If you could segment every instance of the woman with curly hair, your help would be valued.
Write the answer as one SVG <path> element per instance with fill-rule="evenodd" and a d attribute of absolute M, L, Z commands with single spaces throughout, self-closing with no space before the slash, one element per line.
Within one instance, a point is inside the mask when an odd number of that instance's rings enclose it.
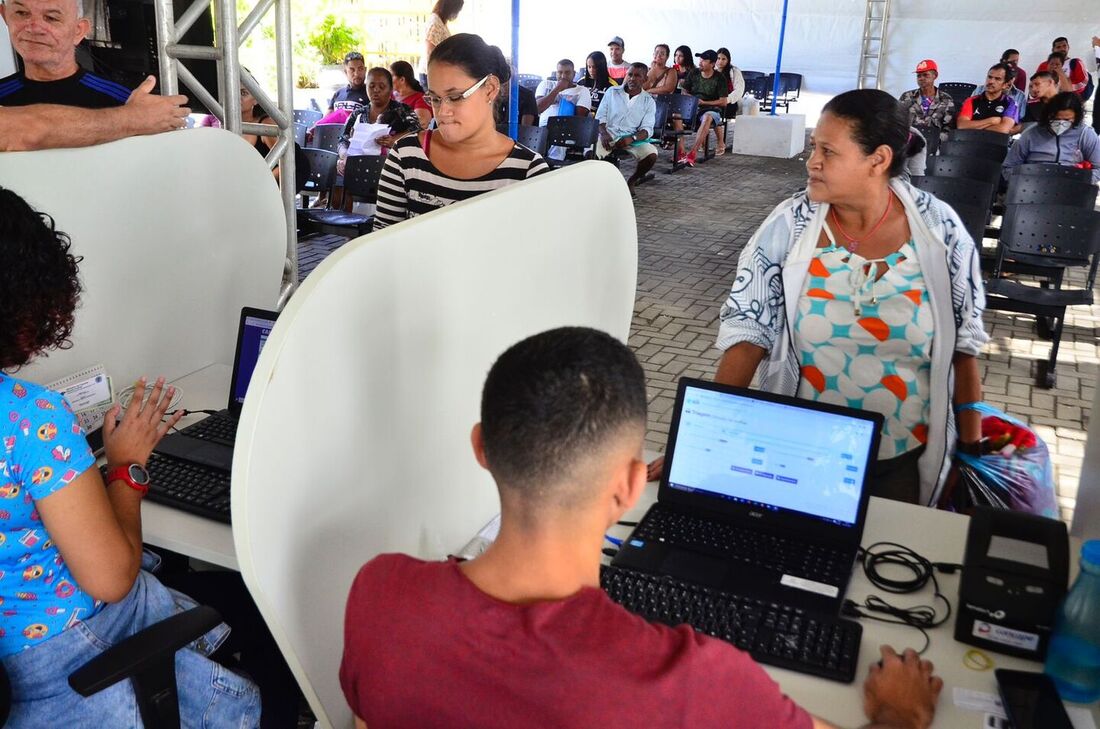
<path fill-rule="evenodd" d="M 68 687 L 68 675 L 107 647 L 194 604 L 142 570 L 141 502 L 150 481 L 144 467 L 154 446 L 182 415 L 165 416 L 175 390 L 159 378 L 149 390 L 143 378 L 137 383 L 133 403 L 121 417 L 118 405 L 108 413 L 102 430 L 107 462 L 104 480 L 72 410 L 62 395 L 9 374 L 52 349 L 68 347 L 81 288 L 68 237 L 55 230 L 52 219 L 36 212 L 14 192 L 0 188 L 0 319 L 0 370 L 0 403 L 8 414 L 0 423 L 5 455 L 0 464 L 0 589 L 0 658 L 11 683 L 12 705 L 9 721 L 12 726 L 133 726 L 138 720 L 130 682 L 123 682 L 85 699 Z M 180 711 L 186 723 L 199 723 L 214 700 L 219 710 L 206 726 L 256 726 L 260 711 L 258 691 L 249 681 L 218 666 L 198 650 L 213 651 L 227 635 L 223 625 L 176 655 Z"/>

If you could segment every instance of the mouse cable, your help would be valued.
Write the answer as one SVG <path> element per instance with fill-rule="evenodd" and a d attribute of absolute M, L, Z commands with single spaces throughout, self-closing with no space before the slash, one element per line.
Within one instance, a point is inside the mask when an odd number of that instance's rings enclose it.
<path fill-rule="evenodd" d="M 867 596 L 862 604 L 850 599 L 844 601 L 841 612 L 845 616 L 875 620 L 886 623 L 906 625 L 919 630 L 924 638 L 924 645 L 918 653 L 923 654 L 930 645 L 929 629 L 941 626 L 950 619 L 952 612 L 951 603 L 941 591 L 935 572 L 954 572 L 960 565 L 948 563 L 933 563 L 913 550 L 898 543 L 883 541 L 859 549 L 860 561 L 867 579 L 876 587 L 892 594 L 905 594 L 920 590 L 931 581 L 935 599 L 941 600 L 946 609 L 941 617 L 935 605 L 920 605 L 908 607 L 895 606 L 875 594 Z M 912 577 L 901 579 L 884 576 L 882 566 L 892 566 L 911 571 Z"/>

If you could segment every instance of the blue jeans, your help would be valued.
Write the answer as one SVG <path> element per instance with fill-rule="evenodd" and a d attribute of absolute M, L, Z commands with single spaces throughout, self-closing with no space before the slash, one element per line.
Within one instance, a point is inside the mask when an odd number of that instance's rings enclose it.
<path fill-rule="evenodd" d="M 68 687 L 68 675 L 109 647 L 140 630 L 195 605 L 188 597 L 163 586 L 152 574 L 142 570 L 129 594 L 120 602 L 106 605 L 100 612 L 39 645 L 3 659 L 12 687 L 12 709 L 7 726 L 22 728 L 86 727 L 93 729 L 142 726 L 130 681 L 122 681 L 85 699 Z M 207 658 L 229 634 L 223 623 L 176 654 L 176 674 L 182 727 L 218 729 L 257 727 L 260 719 L 260 694 L 251 682 Z"/>

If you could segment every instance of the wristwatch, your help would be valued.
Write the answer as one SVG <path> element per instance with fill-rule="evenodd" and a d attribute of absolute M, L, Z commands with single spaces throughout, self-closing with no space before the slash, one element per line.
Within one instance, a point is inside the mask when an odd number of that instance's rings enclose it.
<path fill-rule="evenodd" d="M 117 466 L 107 471 L 106 478 L 107 485 L 115 481 L 122 481 L 145 497 L 148 492 L 150 480 L 147 470 L 141 465 L 136 463 L 127 465 Z"/>

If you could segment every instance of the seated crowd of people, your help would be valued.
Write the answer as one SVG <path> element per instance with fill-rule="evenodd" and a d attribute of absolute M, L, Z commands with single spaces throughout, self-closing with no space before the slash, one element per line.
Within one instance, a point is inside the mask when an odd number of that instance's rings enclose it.
<path fill-rule="evenodd" d="M 1100 181 L 1100 115 L 1093 109 L 1092 129 L 1084 124 L 1084 106 L 1093 96 L 1096 86 L 1084 60 L 1071 56 L 1068 38 L 1060 37 L 1052 41 L 1051 52 L 1030 77 L 1020 66 L 1020 52 L 1013 48 L 1006 49 L 997 63 L 991 65 L 983 82 L 975 85 L 977 93 L 958 104 L 956 98 L 938 86 L 939 66 L 932 58 L 920 61 L 915 68 L 917 88 L 904 92 L 898 100 L 908 115 L 913 134 L 922 138 L 928 155 L 936 155 L 951 129 L 975 129 L 1019 136 L 1005 162 L 1006 176 L 1013 166 L 1036 162 L 1078 166 L 1093 170 L 1093 181 Z M 1092 51 L 1100 67 L 1100 36 L 1092 38 Z M 924 174 L 919 164 L 910 169 L 915 174 Z"/>
<path fill-rule="evenodd" d="M 365 564 L 349 592 L 340 685 L 359 726 L 515 726 L 548 716 L 555 725 L 830 727 L 791 700 L 746 653 L 688 628 L 650 624 L 610 601 L 598 588 L 602 537 L 636 502 L 661 465 L 642 461 L 647 404 L 644 371 L 628 347 L 602 332 L 571 327 L 533 335 L 503 353 L 488 372 L 471 437 L 473 456 L 497 482 L 501 506 L 500 535 L 484 554 L 470 561 L 428 562 L 387 554 Z M 949 205 L 901 180 L 915 126 L 934 146 L 951 124 L 1012 134 L 1024 120 L 1011 90 L 1023 82 L 1011 52 L 987 74 L 985 90 L 960 108 L 936 86 L 937 64 L 924 60 L 917 68 L 919 88 L 897 100 L 881 90 L 848 91 L 829 100 L 812 135 L 805 188 L 778 204 L 743 249 L 728 296 L 718 309 L 716 381 L 765 391 L 875 411 L 884 419 L 871 494 L 926 507 L 937 504 L 956 448 L 973 448 L 981 440 L 979 355 L 989 338 L 981 318 L 986 304 L 976 246 Z M 0 572 L 0 658 L 12 684 L 14 726 L 122 726 L 136 723 L 128 686 L 118 683 L 91 709 L 67 684 L 68 674 L 101 649 L 193 603 L 188 595 L 217 605 L 229 624 L 184 649 L 177 664 L 184 725 L 225 726 L 294 726 L 300 693 L 238 575 L 164 571 L 155 577 L 142 545 L 141 514 L 150 451 L 183 414 L 167 414 L 173 391 L 162 379 L 138 382 L 132 407 L 109 412 L 103 432 L 107 468 L 102 476 L 75 416 L 59 394 L 8 373 L 71 340 L 82 288 L 68 237 L 12 190 L 0 189 L 0 248 L 7 328 L 0 334 L 0 394 L 12 415 L 4 429 L 6 495 L 25 494 L 0 515 L 8 539 L 0 539 L 1 561 L 21 568 Z M 385 153 L 374 226 L 380 229 L 550 171 L 541 156 L 496 130 L 511 71 L 501 51 L 474 34 L 455 34 L 433 44 L 423 84 L 406 62 L 369 70 L 357 52 L 344 59 L 349 84 L 330 100 L 329 123 L 344 123 L 343 157 L 372 143 Z M 182 127 L 184 98 L 153 96 L 151 79 L 132 92 L 78 68 L 69 40 L 88 32 L 79 0 L 9 0 L 0 8 L 26 69 L 0 82 L 0 136 L 4 149 L 79 145 Z M 533 92 L 527 122 L 559 114 L 593 114 L 600 121 L 596 156 L 622 150 L 638 160 L 631 188 L 655 160 L 654 95 L 681 92 L 700 96 L 703 111 L 687 162 L 745 84 L 726 50 L 698 52 L 658 45 L 650 64 L 626 62 L 622 38 L 614 37 L 604 53 L 589 54 L 581 77 L 568 59 Z M 1060 38 L 1047 65 L 1029 79 L 1038 126 L 1025 131 L 1012 149 L 1020 160 L 1099 165 L 1095 131 L 1082 129 L 1082 98 L 1091 83 Z M 874 726 L 923 729 L 931 724 L 943 682 L 915 651 L 883 647 L 864 684 L 864 711 Z M 262 120 L 245 88 L 241 112 Z M 263 153 L 275 140 L 254 134 L 247 140 Z M 51 128 L 60 114 L 70 115 L 62 133 Z"/>

